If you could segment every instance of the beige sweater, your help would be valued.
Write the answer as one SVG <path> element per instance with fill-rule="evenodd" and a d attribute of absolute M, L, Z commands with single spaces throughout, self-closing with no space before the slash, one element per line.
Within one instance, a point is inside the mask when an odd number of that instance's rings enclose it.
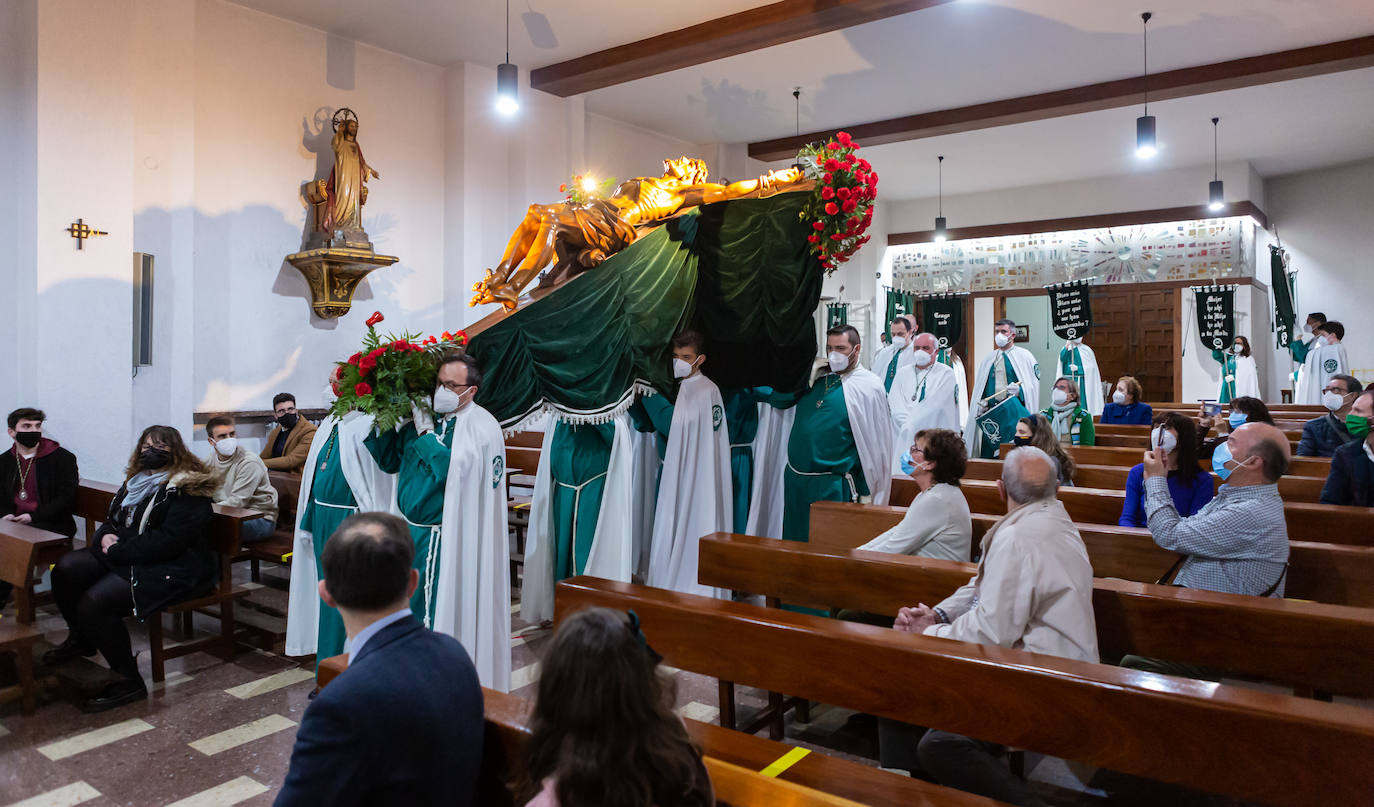
<path fill-rule="evenodd" d="M 257 455 L 239 448 L 226 462 L 216 454 L 208 463 L 218 479 L 218 487 L 213 499 L 216 504 L 238 507 L 263 513 L 269 519 L 275 522 L 278 514 L 278 496 L 269 479 L 268 472 L 263 460 Z"/>

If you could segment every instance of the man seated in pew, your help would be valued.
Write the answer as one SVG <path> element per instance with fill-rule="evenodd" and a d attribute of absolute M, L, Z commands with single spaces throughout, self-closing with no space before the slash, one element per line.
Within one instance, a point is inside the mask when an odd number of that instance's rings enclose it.
<path fill-rule="evenodd" d="M 1374 505 L 1374 437 L 1371 433 L 1370 422 L 1374 415 L 1374 386 L 1360 393 L 1345 420 L 1347 428 L 1356 439 L 1338 449 L 1332 458 L 1331 468 L 1320 497 L 1320 503 L 1369 507 Z"/>
<path fill-rule="evenodd" d="M 1205 460 L 1211 460 L 1217 448 L 1226 442 L 1228 434 L 1246 423 L 1259 423 L 1275 425 L 1269 409 L 1260 399 L 1249 396 L 1242 396 L 1230 401 L 1230 410 L 1225 421 L 1218 421 L 1218 416 L 1207 415 L 1205 406 L 1200 408 L 1196 440 L 1198 457 Z M 1217 431 L 1217 437 L 1208 437 L 1209 433 L 1214 425 Z"/>
<path fill-rule="evenodd" d="M 1150 437 L 1150 447 L 1164 455 L 1167 472 L 1167 480 L 1170 496 L 1179 515 L 1186 517 L 1194 515 L 1214 497 L 1215 486 L 1212 475 L 1197 465 L 1196 427 L 1192 419 L 1175 411 L 1158 416 Z M 1128 474 L 1122 513 L 1117 523 L 1121 526 L 1145 527 L 1147 523 L 1145 503 L 1144 463 L 1132 467 Z"/>
<path fill-rule="evenodd" d="M 274 804 L 280 807 L 327 805 L 476 805 L 485 731 L 483 697 L 475 668 L 463 646 L 454 638 L 426 629 L 412 613 L 410 603 L 420 578 L 413 566 L 414 546 L 405 521 L 389 513 L 365 512 L 349 516 L 328 541 L 322 556 L 318 596 L 340 613 L 352 644 L 347 668 L 309 704 L 299 726 L 287 776 Z"/>
<path fill-rule="evenodd" d="M 1332 457 L 1340 447 L 1360 440 L 1348 431 L 1345 418 L 1350 413 L 1356 398 L 1363 389 L 1361 382 L 1352 376 L 1344 374 L 1332 375 L 1322 392 L 1322 403 L 1329 413 L 1310 420 L 1304 424 L 1297 452 L 1297 456 Z"/>
<path fill-rule="evenodd" d="M 264 513 L 264 517 L 243 522 L 240 528 L 240 541 L 245 544 L 259 542 L 268 538 L 275 532 L 278 513 L 278 493 L 270 481 L 264 461 L 257 455 L 242 449 L 237 442 L 235 421 L 231 416 L 221 415 L 210 418 L 206 424 L 207 440 L 212 447 L 213 459 L 209 466 L 219 481 L 213 503 Z"/>
<path fill-rule="evenodd" d="M 698 543 L 702 535 L 731 531 L 734 525 L 734 507 L 730 444 L 722 397 L 716 384 L 700 372 L 706 360 L 704 339 L 699 332 L 688 330 L 676 335 L 671 342 L 675 378 L 680 379 L 677 397 L 671 411 L 669 432 L 654 516 L 647 583 L 653 586 L 714 597 L 718 592 L 698 583 L 697 567 Z"/>
<path fill-rule="evenodd" d="M 73 516 L 79 484 L 79 472 L 75 456 L 53 440 L 43 436 L 42 429 L 46 416 L 41 410 L 24 406 L 7 415 L 8 435 L 12 441 L 11 449 L 0 456 L 0 519 L 14 522 L 70 537 L 76 533 L 76 523 Z M 7 602 L 13 586 L 0 580 L 0 610 Z"/>
<path fill-rule="evenodd" d="M 131 613 L 143 621 L 160 618 L 161 609 L 207 592 L 216 584 L 217 567 L 208 541 L 216 479 L 185 445 L 177 429 L 169 426 L 150 426 L 141 435 L 126 468 L 126 479 L 111 503 L 106 519 L 84 548 L 64 555 L 52 570 L 53 595 L 70 631 L 66 640 L 42 656 L 44 665 L 55 666 L 100 652 L 117 678 L 81 707 L 87 713 L 101 712 L 148 697 L 131 648 L 129 634 L 123 620 Z"/>
<path fill-rule="evenodd" d="M 900 523 L 858 548 L 867 551 L 885 552 L 966 562 L 970 557 L 972 525 L 969 507 L 958 485 L 967 465 L 966 445 L 957 433 L 947 429 L 926 429 L 917 433 L 909 450 L 901 458 L 901 470 L 914 479 L 919 490 Z"/>
<path fill-rule="evenodd" d="M 563 620 L 543 655 L 538 685 L 515 803 L 531 807 L 594 807 L 598 805 L 652 805 L 656 807 L 710 807 L 715 804 L 713 789 L 699 750 L 694 746 L 680 717 L 674 713 L 675 685 L 657 669 L 659 659 L 641 633 L 637 616 L 604 608 L 587 608 Z"/>
<path fill-rule="evenodd" d="M 1054 436 L 1062 445 L 1085 446 L 1095 445 L 1095 435 L 1092 415 L 1081 405 L 1079 388 L 1075 381 L 1067 377 L 1061 377 L 1056 380 L 1051 397 L 1051 405 L 1040 413 L 1050 422 Z"/>
<path fill-rule="evenodd" d="M 1056 495 L 1059 475 L 1055 460 L 1035 447 L 1019 447 L 1007 455 L 998 485 L 999 496 L 1006 501 L 1008 512 L 982 539 L 982 557 L 971 581 L 934 607 L 923 604 L 901 609 L 893 625 L 896 630 L 1029 651 L 1096 663 L 1098 656 L 1096 623 L 1092 605 L 1093 571 L 1081 536 Z M 1043 804 L 1003 762 L 1004 746 L 933 729 L 924 731 L 915 748 L 920 770 L 940 784 L 1018 805 Z M 921 731 L 901 730 L 884 721 L 879 743 L 910 742 Z"/>
<path fill-rule="evenodd" d="M 1152 406 L 1142 402 L 1143 390 L 1137 379 L 1131 376 L 1121 376 L 1118 381 L 1110 403 L 1105 405 L 1099 422 L 1103 424 L 1138 425 L 1149 425 L 1153 418 Z"/>
<path fill-rule="evenodd" d="M 894 450 L 899 456 L 911 446 L 915 435 L 922 430 L 939 429 L 959 432 L 963 424 L 960 418 L 960 390 L 956 372 L 947 365 L 936 361 L 938 342 L 932 333 L 921 333 L 914 337 L 911 366 L 900 368 L 888 393 L 888 401 L 894 428 Z"/>
<path fill-rule="evenodd" d="M 1018 420 L 1012 442 L 1016 446 L 1031 446 L 1039 449 L 1056 460 L 1059 476 L 1059 485 L 1064 486 L 1074 486 L 1075 462 L 1054 434 L 1049 419 L 1043 415 L 1031 415 Z"/>
<path fill-rule="evenodd" d="M 317 427 L 312 423 L 298 414 L 294 394 L 282 392 L 273 397 L 273 409 L 276 425 L 269 431 L 261 457 L 268 469 L 300 474 L 304 469 Z"/>

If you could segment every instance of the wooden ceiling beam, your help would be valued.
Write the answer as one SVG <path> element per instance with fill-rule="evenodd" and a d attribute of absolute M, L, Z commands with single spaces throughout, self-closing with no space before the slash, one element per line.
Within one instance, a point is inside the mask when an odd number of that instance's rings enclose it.
<path fill-rule="evenodd" d="M 1220 213 L 1210 210 L 1207 204 L 1199 205 L 1060 218 L 952 228 L 947 229 L 947 239 L 951 241 L 1017 235 L 1031 235 L 1072 230 L 1118 227 L 1241 216 L 1250 216 L 1263 228 L 1267 229 L 1268 219 L 1262 210 L 1250 200 L 1232 202 Z M 897 246 L 934 242 L 934 230 L 890 233 L 887 240 L 888 246 Z"/>
<path fill-rule="evenodd" d="M 1048 119 L 1140 104 L 1146 88 L 1146 78 L 1138 77 L 865 123 L 842 126 L 835 129 L 751 143 L 747 149 L 750 157 L 769 162 L 793 157 L 807 143 L 828 138 L 834 131 L 845 130 L 866 147 Z M 1358 38 L 1164 72 L 1147 77 L 1150 101 L 1174 99 L 1285 81 L 1374 66 L 1374 35 Z"/>
<path fill-rule="evenodd" d="M 565 97 L 704 63 L 947 3 L 954 0 L 783 0 L 530 71 L 530 88 Z"/>

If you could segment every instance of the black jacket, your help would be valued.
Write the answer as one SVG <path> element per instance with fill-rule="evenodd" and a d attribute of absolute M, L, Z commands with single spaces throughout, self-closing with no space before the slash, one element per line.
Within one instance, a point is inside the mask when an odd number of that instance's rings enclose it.
<path fill-rule="evenodd" d="M 483 696 L 475 668 L 461 644 L 451 637 L 431 631 L 410 615 L 382 629 L 367 640 L 357 658 L 309 704 L 299 726 L 287 777 L 275 801 L 276 807 L 315 805 L 380 807 L 384 805 L 466 807 L 477 803 L 476 790 L 483 752 Z"/>
<path fill-rule="evenodd" d="M 38 497 L 38 509 L 33 513 L 31 526 L 70 537 L 76 533 L 76 523 L 73 516 L 79 487 L 79 474 L 76 457 L 70 452 L 54 444 L 54 450 L 37 458 L 34 464 Z M 19 469 L 14 452 L 10 450 L 0 454 L 0 517 L 15 513 L 14 499 L 20 486 Z"/>
<path fill-rule="evenodd" d="M 1364 441 L 1358 440 L 1338 448 L 1333 456 L 1328 477 L 1320 496 L 1320 503 L 1369 507 L 1374 505 L 1374 464 L 1364 451 Z"/>
<path fill-rule="evenodd" d="M 105 534 L 116 534 L 119 540 L 103 555 L 109 563 L 129 567 L 136 615 L 142 620 L 169 605 L 206 593 L 215 586 L 218 568 L 209 540 L 209 526 L 213 515 L 212 496 L 216 489 L 216 477 L 204 472 L 183 472 L 167 481 L 129 513 L 121 513 L 128 486 L 122 486 L 112 502 L 108 517 L 91 542 L 92 551 L 100 552 L 100 544 Z"/>

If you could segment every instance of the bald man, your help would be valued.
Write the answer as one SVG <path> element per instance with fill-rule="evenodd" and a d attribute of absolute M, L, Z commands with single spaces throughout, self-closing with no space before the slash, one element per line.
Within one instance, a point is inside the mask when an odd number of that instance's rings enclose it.
<path fill-rule="evenodd" d="M 900 467 L 901 459 L 910 447 L 915 433 L 925 429 L 948 429 L 958 434 L 961 428 L 959 383 L 954 370 L 936 360 L 939 348 L 934 334 L 927 332 L 914 336 L 912 347 L 913 362 L 897 370 L 895 379 L 888 392 L 888 400 L 894 428 L 895 467 Z"/>
<path fill-rule="evenodd" d="M 1214 499 L 1190 518 L 1178 515 L 1168 489 L 1165 453 L 1153 450 L 1144 454 L 1145 506 L 1148 528 L 1158 546 L 1184 555 L 1173 581 L 1176 585 L 1229 593 L 1270 597 L 1283 597 L 1289 549 L 1284 508 L 1277 486 L 1278 479 L 1287 472 L 1291 458 L 1289 441 L 1283 432 L 1267 423 L 1249 422 L 1235 429 L 1216 450 L 1212 465 L 1224 482 Z"/>

